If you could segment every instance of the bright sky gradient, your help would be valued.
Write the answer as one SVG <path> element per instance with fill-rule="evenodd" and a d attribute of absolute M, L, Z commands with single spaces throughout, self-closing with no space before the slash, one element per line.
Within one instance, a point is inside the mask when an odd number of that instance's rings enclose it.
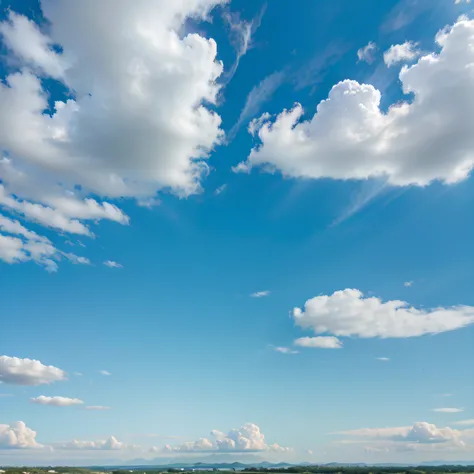
<path fill-rule="evenodd" d="M 383 462 L 474 461 L 474 292 L 474 211 L 474 16 L 470 2 L 449 0 L 268 0 L 80 0 L 2 0 L 0 7 L 0 290 L 0 464 L 120 463 L 136 459 L 194 459 L 332 462 Z"/>

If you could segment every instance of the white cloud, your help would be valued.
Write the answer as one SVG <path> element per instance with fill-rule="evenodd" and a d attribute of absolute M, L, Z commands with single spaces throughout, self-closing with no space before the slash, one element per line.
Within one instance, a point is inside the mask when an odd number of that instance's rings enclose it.
<path fill-rule="evenodd" d="M 402 437 L 407 435 L 411 428 L 410 426 L 404 426 L 402 427 L 373 428 L 363 428 L 352 430 L 341 431 L 333 434 L 353 436 L 357 437 L 372 438 L 378 438 L 389 439 Z"/>
<path fill-rule="evenodd" d="M 295 340 L 294 344 L 300 347 L 312 348 L 335 349 L 339 349 L 343 347 L 343 343 L 337 337 L 329 336 L 321 336 L 317 337 L 303 337 Z"/>
<path fill-rule="evenodd" d="M 338 434 L 370 439 L 392 441 L 398 443 L 405 443 L 405 448 L 410 446 L 414 443 L 427 445 L 432 444 L 440 444 L 445 443 L 451 446 L 461 447 L 474 436 L 473 430 L 458 430 L 448 427 L 437 427 L 436 425 L 425 422 L 418 422 L 410 426 L 387 428 L 359 429 L 340 432 Z"/>
<path fill-rule="evenodd" d="M 164 451 L 175 452 L 184 452 L 207 451 L 215 451 L 215 446 L 209 439 L 205 438 L 201 438 L 191 442 L 186 442 L 178 446 L 165 445 Z"/>
<path fill-rule="evenodd" d="M 236 72 L 240 63 L 241 58 L 253 47 L 252 38 L 261 24 L 261 21 L 266 9 L 266 5 L 265 4 L 255 18 L 250 21 L 242 20 L 238 12 L 232 12 L 225 10 L 223 14 L 223 18 L 230 30 L 230 39 L 236 51 L 236 57 L 233 64 L 225 74 L 225 82 L 228 83 L 232 79 Z"/>
<path fill-rule="evenodd" d="M 40 448 L 43 446 L 35 441 L 36 432 L 26 426 L 25 422 L 19 421 L 10 425 L 4 424 L 0 424 L 0 449 L 4 449 L 21 448 L 25 449 L 30 448 Z"/>
<path fill-rule="evenodd" d="M 68 253 L 63 253 L 65 252 L 61 253 L 70 261 L 74 264 L 91 265 L 91 263 L 89 259 L 85 257 L 78 256 L 74 254 Z"/>
<path fill-rule="evenodd" d="M 385 64 L 389 67 L 393 66 L 401 62 L 408 62 L 413 60 L 420 56 L 421 52 L 418 48 L 418 44 L 411 41 L 407 41 L 402 44 L 392 45 L 384 54 L 384 60 Z"/>
<path fill-rule="evenodd" d="M 464 411 L 464 409 L 462 408 L 454 408 L 447 407 L 443 408 L 436 408 L 432 410 L 432 411 L 440 413 L 459 413 Z"/>
<path fill-rule="evenodd" d="M 255 292 L 250 294 L 251 297 L 255 298 L 259 298 L 269 296 L 271 292 L 268 290 L 264 290 L 266 291 L 261 291 Z"/>
<path fill-rule="evenodd" d="M 3 38 L 3 40 L 8 49 L 16 52 L 17 57 L 22 60 L 27 65 L 31 67 L 40 69 L 41 73 L 52 77 L 56 79 L 63 79 L 66 65 L 61 59 L 60 55 L 53 51 L 52 47 L 53 43 L 47 36 L 43 35 L 36 24 L 24 16 L 15 13 L 10 11 L 9 16 L 9 20 L 0 24 L 0 34 Z"/>
<path fill-rule="evenodd" d="M 227 0 L 182 0 L 178 2 L 151 0 L 132 2 L 125 0 L 105 0 L 99 4 L 92 0 L 65 3 L 43 0 L 41 4 L 45 18 L 50 24 L 48 37 L 35 23 L 13 12 L 0 26 L 1 39 L 8 50 L 9 64 L 15 69 L 0 86 L 0 146 L 7 156 L 0 158 L 1 189 L 0 205 L 28 220 L 59 231 L 87 236 L 94 234 L 86 221 L 105 219 L 127 225 L 130 219 L 114 204 L 102 199 L 132 198 L 141 203 L 153 199 L 158 191 L 167 190 L 181 197 L 201 191 L 201 179 L 207 172 L 206 160 L 213 147 L 222 141 L 221 118 L 206 105 L 215 103 L 219 88 L 217 81 L 224 66 L 216 60 L 217 48 L 215 41 L 196 34 L 185 34 L 186 18 L 205 20 L 212 8 Z M 41 81 L 44 76 L 61 81 L 74 97 L 64 101 L 56 100 L 50 113 L 47 94 Z M 7 261 L 26 261 L 18 237 L 6 236 L 1 238 L 0 255 Z M 61 52 L 53 51 L 52 44 L 61 45 Z"/>
<path fill-rule="evenodd" d="M 109 260 L 104 262 L 104 265 L 110 268 L 123 268 L 123 265 L 120 264 L 114 261 Z"/>
<path fill-rule="evenodd" d="M 298 308 L 293 309 L 293 316 L 297 325 L 303 328 L 312 330 L 317 334 L 330 334 L 337 336 L 368 338 L 399 338 L 414 337 L 429 334 L 436 334 L 461 328 L 474 323 L 474 308 L 469 306 L 459 306 L 448 308 L 437 308 L 429 310 L 416 309 L 403 301 L 396 300 L 384 302 L 380 299 L 375 297 L 365 297 L 361 291 L 354 289 L 345 289 L 329 295 L 319 296 L 306 301 L 304 309 Z"/>
<path fill-rule="evenodd" d="M 474 419 L 470 419 L 466 420 L 462 420 L 457 422 L 453 422 L 454 425 L 463 426 L 474 426 Z"/>
<path fill-rule="evenodd" d="M 109 438 L 104 440 L 88 441 L 74 440 L 70 442 L 63 443 L 56 446 L 54 446 L 58 449 L 67 450 L 120 450 L 136 448 L 136 446 L 132 446 L 118 441 L 116 437 L 110 436 Z"/>
<path fill-rule="evenodd" d="M 377 47 L 376 43 L 375 43 L 371 41 L 364 47 L 360 48 L 357 52 L 358 60 L 367 62 L 368 64 L 372 64 L 375 60 L 375 54 L 378 48 Z"/>
<path fill-rule="evenodd" d="M 471 0 L 454 0 L 456 1 L 453 3 L 458 4 L 464 3 L 469 4 L 471 3 Z"/>
<path fill-rule="evenodd" d="M 98 406 L 86 406 L 85 408 L 86 410 L 97 411 L 103 411 L 108 410 L 111 408 L 107 406 L 102 406 L 96 405 Z"/>
<path fill-rule="evenodd" d="M 219 195 L 225 191 L 227 187 L 227 184 L 224 184 L 215 189 L 214 194 L 214 195 L 218 196 Z"/>
<path fill-rule="evenodd" d="M 49 272 L 54 272 L 58 269 L 56 261 L 65 258 L 75 263 L 90 263 L 85 257 L 81 257 L 71 253 L 65 253 L 58 250 L 49 239 L 34 232 L 29 230 L 21 224 L 18 220 L 14 220 L 0 214 L 0 230 L 3 234 L 0 233 L 0 259 L 10 264 L 18 263 L 28 261 L 33 261 L 42 266 Z M 0 196 L 2 187 L 0 184 Z"/>
<path fill-rule="evenodd" d="M 0 204 L 6 208 L 21 215 L 25 218 L 38 223 L 43 226 L 69 233 L 83 235 L 91 237 L 94 235 L 87 226 L 82 223 L 75 217 L 79 217 L 83 219 L 105 219 L 113 220 L 122 224 L 128 224 L 130 219 L 115 206 L 109 203 L 98 204 L 95 200 L 89 199 L 82 201 L 68 197 L 58 197 L 44 198 L 48 203 L 53 205 L 48 206 L 17 199 L 9 195 L 5 187 L 0 184 Z M 10 166 L 7 161 L 3 160 L 3 164 L 0 169 Z"/>
<path fill-rule="evenodd" d="M 228 139 L 233 139 L 240 127 L 260 112 L 262 106 L 272 97 L 274 93 L 283 83 L 285 79 L 285 75 L 284 71 L 278 71 L 267 76 L 258 84 L 252 88 L 248 95 L 244 106 L 237 121 L 228 134 Z M 256 127 L 256 122 L 252 121 L 249 126 L 249 131 Z"/>
<path fill-rule="evenodd" d="M 404 286 L 408 288 L 408 287 L 412 287 L 414 283 L 413 281 L 406 281 L 405 283 L 404 281 Z"/>
<path fill-rule="evenodd" d="M 58 396 L 51 397 L 42 395 L 35 398 L 30 399 L 31 402 L 37 404 L 54 406 L 58 407 L 62 407 L 80 405 L 84 403 L 82 400 L 75 398 L 70 398 Z"/>
<path fill-rule="evenodd" d="M 384 362 L 386 362 L 390 361 L 390 358 L 386 357 L 378 357 L 377 360 Z"/>
<path fill-rule="evenodd" d="M 207 451 L 214 452 L 218 451 L 223 452 L 253 452 L 262 451 L 289 452 L 292 448 L 283 447 L 277 444 L 268 445 L 265 441 L 265 437 L 258 426 L 252 423 L 247 423 L 237 429 L 233 429 L 226 434 L 218 430 L 212 430 L 211 434 L 213 438 L 213 442 L 207 438 L 202 438 L 193 442 L 187 442 L 177 446 L 166 445 L 163 451 L 170 452 L 184 452 Z"/>
<path fill-rule="evenodd" d="M 297 354 L 300 352 L 288 347 L 283 347 L 279 346 L 274 348 L 274 351 L 284 354 L 291 355 Z"/>
<path fill-rule="evenodd" d="M 47 366 L 36 360 L 15 358 L 17 357 L 0 356 L 0 381 L 4 383 L 33 386 L 52 383 L 56 381 L 66 380 L 67 376 L 63 370 L 53 366 Z"/>
<path fill-rule="evenodd" d="M 98 372 L 102 375 L 107 376 L 111 376 L 111 373 L 109 371 L 105 370 L 101 370 Z"/>
<path fill-rule="evenodd" d="M 474 162 L 474 136 L 469 124 L 474 123 L 474 80 L 471 71 L 474 60 L 474 21 L 462 20 L 437 35 L 436 39 L 441 48 L 441 53 L 423 56 L 414 66 L 401 68 L 400 77 L 404 93 L 414 96 L 407 102 L 393 104 L 386 113 L 380 108 L 381 94 L 371 85 L 345 80 L 334 86 L 327 99 L 319 103 L 316 114 L 309 121 L 300 121 L 304 110 L 298 103 L 293 109 L 284 111 L 273 120 L 262 120 L 257 133 L 259 143 L 251 152 L 247 160 L 237 167 L 236 171 L 249 171 L 252 167 L 261 166 L 264 172 L 280 171 L 284 176 L 298 178 L 328 178 L 342 180 L 365 180 L 371 178 L 381 178 L 396 186 L 416 185 L 424 186 L 436 180 L 449 184 L 460 182 L 468 177 Z"/>
<path fill-rule="evenodd" d="M 150 210 L 160 205 L 161 204 L 161 200 L 153 197 L 151 198 L 145 197 L 147 198 L 141 198 L 137 200 L 137 204 L 138 206 L 150 209 Z"/>

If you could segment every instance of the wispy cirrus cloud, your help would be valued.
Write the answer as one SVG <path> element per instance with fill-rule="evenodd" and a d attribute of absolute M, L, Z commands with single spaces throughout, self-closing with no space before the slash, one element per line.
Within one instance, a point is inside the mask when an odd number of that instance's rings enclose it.
<path fill-rule="evenodd" d="M 466 419 L 468 420 L 463 420 L 455 422 L 453 422 L 454 425 L 461 426 L 474 426 L 474 419 Z"/>
<path fill-rule="evenodd" d="M 222 16 L 229 29 L 230 35 L 230 40 L 236 52 L 236 56 L 234 61 L 229 70 L 224 72 L 223 77 L 224 84 L 228 84 L 234 76 L 239 66 L 241 60 L 253 46 L 253 37 L 260 25 L 267 7 L 265 3 L 255 17 L 249 21 L 243 20 L 238 12 L 232 12 L 228 9 L 224 9 Z"/>
<path fill-rule="evenodd" d="M 433 412 L 442 413 L 459 413 L 464 411 L 464 408 L 447 407 L 443 407 L 441 408 L 436 408 L 432 410 Z"/>
<path fill-rule="evenodd" d="M 272 293 L 268 290 L 263 290 L 265 291 L 258 291 L 250 294 L 250 297 L 255 298 L 260 298 L 269 296 Z"/>
<path fill-rule="evenodd" d="M 278 346 L 273 348 L 275 352 L 277 352 L 288 355 L 294 355 L 299 353 L 299 351 L 293 349 L 288 347 Z"/>
<path fill-rule="evenodd" d="M 103 263 L 103 264 L 108 267 L 111 268 L 123 268 L 123 265 L 120 264 L 114 261 L 108 260 Z"/>
<path fill-rule="evenodd" d="M 248 122 L 253 117 L 257 115 L 260 111 L 262 106 L 271 99 L 276 90 L 283 84 L 286 78 L 286 72 L 282 70 L 273 73 L 264 78 L 261 82 L 254 86 L 247 96 L 246 101 L 237 121 L 228 133 L 227 140 L 230 141 L 234 138 L 241 126 Z"/>

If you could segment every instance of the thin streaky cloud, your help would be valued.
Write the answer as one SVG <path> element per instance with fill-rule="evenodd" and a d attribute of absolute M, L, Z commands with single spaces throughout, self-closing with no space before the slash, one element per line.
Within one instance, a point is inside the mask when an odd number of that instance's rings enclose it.
<path fill-rule="evenodd" d="M 228 72 L 225 72 L 223 78 L 223 83 L 226 85 L 232 80 L 239 66 L 241 60 L 253 46 L 253 37 L 260 26 L 262 19 L 268 5 L 265 3 L 257 15 L 250 21 L 242 20 L 239 14 L 225 9 L 222 16 L 230 29 L 230 40 L 236 52 L 236 57 Z"/>
<path fill-rule="evenodd" d="M 445 407 L 441 407 L 443 408 L 436 408 L 432 410 L 433 412 L 442 413 L 459 413 L 464 411 L 464 408 Z"/>
<path fill-rule="evenodd" d="M 214 195 L 217 196 L 221 194 L 227 189 L 227 184 L 223 184 L 214 190 Z"/>
<path fill-rule="evenodd" d="M 107 376 L 111 376 L 111 373 L 109 371 L 105 370 L 101 370 L 98 372 L 102 375 Z"/>
<path fill-rule="evenodd" d="M 114 261 L 108 260 L 102 263 L 104 264 L 104 265 L 110 268 L 123 268 L 123 265 Z"/>
<path fill-rule="evenodd" d="M 283 354 L 290 355 L 294 355 L 299 353 L 299 351 L 292 349 L 288 347 L 283 347 L 279 346 L 281 347 L 274 347 L 274 351 Z"/>
<path fill-rule="evenodd" d="M 138 438 L 151 438 L 172 439 L 182 439 L 183 437 L 184 436 L 172 435 L 167 435 L 156 433 L 142 433 L 144 434 L 137 433 L 139 434 L 134 434 L 130 435 L 131 437 Z"/>
<path fill-rule="evenodd" d="M 468 419 L 466 420 L 462 420 L 457 422 L 453 422 L 454 425 L 461 426 L 473 426 L 474 424 L 474 419 Z"/>
<path fill-rule="evenodd" d="M 269 296 L 271 292 L 268 290 L 264 290 L 266 291 L 258 291 L 250 294 L 251 297 L 256 298 L 260 298 Z"/>
<path fill-rule="evenodd" d="M 380 195 L 387 190 L 387 186 L 386 181 L 374 180 L 370 180 L 361 184 L 357 192 L 352 196 L 350 204 L 346 207 L 336 219 L 331 223 L 330 227 L 334 227 L 344 222 L 358 213 L 366 207 Z"/>
<path fill-rule="evenodd" d="M 286 72 L 282 70 L 273 73 L 264 78 L 264 79 L 251 89 L 246 99 L 246 101 L 237 121 L 233 126 L 227 135 L 227 142 L 232 141 L 241 127 L 251 119 L 259 114 L 263 105 L 268 101 L 269 101 L 278 88 L 284 83 L 286 76 Z"/>
<path fill-rule="evenodd" d="M 378 49 L 376 43 L 372 41 L 370 41 L 367 45 L 361 48 L 357 51 L 358 62 L 363 61 L 369 64 L 371 64 L 376 61 L 375 60 L 376 58 L 375 53 L 376 53 Z"/>

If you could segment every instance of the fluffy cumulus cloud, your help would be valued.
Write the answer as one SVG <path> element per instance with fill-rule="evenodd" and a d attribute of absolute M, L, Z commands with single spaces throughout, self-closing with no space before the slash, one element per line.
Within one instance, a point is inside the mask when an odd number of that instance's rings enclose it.
<path fill-rule="evenodd" d="M 117 440 L 114 436 L 110 436 L 109 438 L 104 440 L 88 441 L 75 440 L 57 445 L 55 449 L 70 450 L 117 450 L 132 449 L 136 447 L 124 443 Z"/>
<path fill-rule="evenodd" d="M 343 343 L 337 337 L 331 336 L 320 336 L 316 337 L 305 337 L 294 340 L 294 344 L 300 347 L 313 348 L 338 349 L 343 347 Z"/>
<path fill-rule="evenodd" d="M 385 64 L 389 67 L 393 66 L 401 62 L 408 62 L 413 60 L 417 58 L 421 53 L 418 48 L 418 44 L 411 41 L 407 41 L 402 44 L 392 45 L 384 54 L 384 60 Z"/>
<path fill-rule="evenodd" d="M 182 0 L 174 2 L 163 0 L 117 0 L 66 2 L 43 0 L 40 6 L 50 26 L 47 34 L 32 21 L 12 11 L 4 22 L 0 23 L 0 39 L 8 52 L 9 74 L 0 85 L 0 146 L 5 153 L 0 159 L 0 206 L 23 219 L 57 231 L 91 237 L 95 234 L 88 223 L 104 219 L 127 225 L 130 219 L 111 199 L 132 198 L 140 202 L 151 201 L 159 190 L 166 190 L 183 197 L 200 191 L 202 178 L 207 170 L 206 159 L 211 149 L 222 140 L 221 118 L 206 105 L 215 103 L 219 88 L 217 81 L 224 67 L 216 60 L 217 48 L 215 41 L 185 30 L 187 19 L 205 20 L 213 8 L 227 0 Z M 0 258 L 9 263 L 30 260 L 49 260 L 54 251 L 32 235 L 3 233 L 0 238 Z M 44 78 L 60 81 L 69 94 L 48 104 L 48 91 L 44 89 Z"/>
<path fill-rule="evenodd" d="M 474 307 L 466 306 L 460 306 L 448 308 L 436 308 L 428 310 L 417 309 L 410 306 L 407 302 L 396 300 L 384 302 L 376 297 L 364 297 L 363 293 L 356 289 L 346 289 L 335 292 L 331 295 L 321 295 L 306 301 L 304 308 L 295 308 L 292 313 L 295 323 L 302 328 L 311 330 L 318 334 L 330 334 L 337 337 L 382 338 L 399 338 L 414 337 L 429 334 L 436 334 L 461 328 L 474 323 Z"/>
<path fill-rule="evenodd" d="M 69 406 L 82 405 L 84 402 L 81 400 L 76 398 L 72 398 L 57 396 L 50 397 L 41 395 L 41 396 L 29 399 L 31 402 L 36 404 L 53 406 L 58 407 L 65 407 Z"/>
<path fill-rule="evenodd" d="M 275 118 L 263 118 L 253 130 L 259 142 L 245 161 L 236 167 L 235 171 L 247 171 L 260 165 L 265 172 L 279 171 L 285 176 L 299 178 L 330 178 L 339 180 L 381 178 L 396 186 L 416 185 L 423 186 L 437 180 L 446 183 L 454 183 L 467 179 L 474 163 L 474 136 L 471 125 L 474 121 L 474 21 L 462 18 L 452 26 L 438 33 L 436 40 L 441 49 L 439 53 L 422 56 L 412 67 L 404 66 L 399 74 L 404 94 L 410 94 L 406 101 L 393 104 L 386 112 L 380 108 L 381 93 L 371 85 L 345 79 L 332 88 L 327 99 L 319 103 L 316 114 L 309 120 L 302 121 L 303 107 L 297 103 L 291 110 L 285 110 Z"/>
<path fill-rule="evenodd" d="M 459 430 L 448 427 L 438 427 L 427 422 L 418 422 L 410 426 L 386 428 L 375 428 L 350 430 L 337 433 L 341 435 L 375 441 L 383 447 L 387 448 L 391 447 L 397 450 L 427 450 L 426 446 L 434 446 L 436 450 L 453 449 L 470 450 L 473 448 L 474 434 L 474 429 Z"/>
<path fill-rule="evenodd" d="M 258 452 L 262 451 L 285 452 L 291 451 L 291 448 L 281 446 L 277 444 L 267 444 L 264 435 L 258 426 L 252 423 L 247 423 L 237 429 L 234 429 L 226 433 L 216 430 L 211 431 L 212 440 L 207 438 L 201 438 L 196 441 L 184 443 L 176 446 L 166 445 L 164 449 L 167 452 L 194 452 L 198 451 L 223 452 Z"/>
<path fill-rule="evenodd" d="M 5 356 L 0 356 L 0 382 L 19 385 L 34 386 L 44 384 L 49 384 L 57 381 L 66 380 L 67 374 L 62 370 L 54 366 L 46 366 L 39 361 L 25 358 L 26 359 Z"/>
<path fill-rule="evenodd" d="M 377 44 L 371 41 L 365 46 L 361 48 L 357 51 L 358 60 L 361 61 L 367 62 L 368 64 L 372 64 L 375 60 L 375 54 L 377 51 Z"/>
<path fill-rule="evenodd" d="M 36 441 L 36 432 L 31 429 L 21 420 L 10 425 L 4 424 L 0 424 L 0 449 L 39 448 L 43 446 Z"/>
<path fill-rule="evenodd" d="M 48 238 L 41 236 L 22 225 L 18 220 L 9 218 L 0 214 L 0 260 L 10 264 L 29 261 L 33 261 L 42 266 L 49 272 L 53 272 L 57 271 L 59 260 L 66 259 L 77 264 L 91 264 L 87 258 L 78 256 L 72 253 L 67 253 L 59 251 Z M 0 201 L 4 187 L 0 183 Z"/>

